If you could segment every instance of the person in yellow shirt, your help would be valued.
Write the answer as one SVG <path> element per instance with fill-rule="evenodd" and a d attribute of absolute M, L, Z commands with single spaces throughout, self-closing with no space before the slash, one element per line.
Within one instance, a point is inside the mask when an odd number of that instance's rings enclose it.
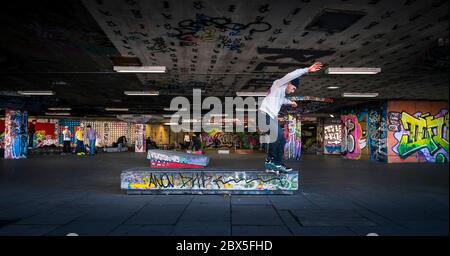
<path fill-rule="evenodd" d="M 85 155 L 84 142 L 84 127 L 81 126 L 76 132 L 75 134 L 76 142 L 76 148 L 75 153 L 78 155 Z"/>

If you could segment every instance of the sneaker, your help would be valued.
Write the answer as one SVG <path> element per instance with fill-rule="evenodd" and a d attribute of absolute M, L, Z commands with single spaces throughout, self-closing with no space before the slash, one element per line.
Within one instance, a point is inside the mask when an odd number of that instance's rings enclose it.
<path fill-rule="evenodd" d="M 279 168 L 277 168 L 278 170 L 279 171 L 283 173 L 288 173 L 292 172 L 292 168 L 287 168 L 287 167 L 283 165 L 276 166 Z"/>
<path fill-rule="evenodd" d="M 293 168 L 288 167 L 284 165 L 281 166 L 285 169 L 285 170 L 289 172 L 294 170 L 293 169 Z"/>
<path fill-rule="evenodd" d="M 265 162 L 265 168 L 269 170 L 278 170 L 278 166 L 276 165 L 271 162 Z"/>

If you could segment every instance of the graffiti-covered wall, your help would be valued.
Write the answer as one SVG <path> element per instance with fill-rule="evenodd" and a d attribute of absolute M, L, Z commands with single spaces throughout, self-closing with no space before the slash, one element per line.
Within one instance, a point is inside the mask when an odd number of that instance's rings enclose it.
<path fill-rule="evenodd" d="M 339 154 L 341 153 L 342 133 L 342 126 L 339 124 L 326 124 L 323 129 L 324 133 L 324 154 Z"/>
<path fill-rule="evenodd" d="M 292 159 L 299 160 L 301 155 L 301 123 L 299 119 L 291 115 L 288 115 L 287 119 L 285 124 L 284 133 L 286 139 L 286 143 L 284 151 L 284 155 L 285 159 Z"/>
<path fill-rule="evenodd" d="M 341 120 L 343 124 L 343 137 L 341 149 L 342 154 L 344 158 L 353 159 L 360 159 L 362 154 L 361 151 L 361 147 L 364 146 L 365 142 L 362 138 L 362 129 L 357 116 L 352 114 L 348 114 L 350 115 L 345 115 L 341 116 Z"/>
<path fill-rule="evenodd" d="M 383 162 L 387 162 L 388 158 L 387 147 L 387 125 L 386 121 L 387 117 L 387 103 L 383 102 L 378 106 L 372 106 L 368 111 L 368 144 L 371 161 L 372 160 Z"/>
<path fill-rule="evenodd" d="M 449 125 L 448 102 L 430 102 L 396 101 L 392 101 L 388 103 L 388 130 L 388 153 L 389 163 L 406 162 L 448 162 L 449 158 L 449 150 L 448 141 L 449 131 L 448 129 Z"/>
<path fill-rule="evenodd" d="M 38 147 L 53 146 L 57 146 L 59 143 L 59 137 L 58 139 L 59 131 L 59 127 L 58 123 L 59 123 L 58 119 L 37 119 L 36 122 L 35 127 L 35 131 L 33 141 L 33 148 Z M 28 125 L 31 125 L 30 121 Z"/>
<path fill-rule="evenodd" d="M 6 110 L 5 115 L 5 148 L 4 159 L 18 159 L 27 157 L 28 149 L 28 145 L 27 141 L 28 137 L 27 132 L 27 121 L 28 117 L 27 112 L 20 111 L 14 110 Z"/>
<path fill-rule="evenodd" d="M 230 149 L 235 147 L 239 149 L 256 149 L 259 145 L 259 135 L 256 133 L 239 133 L 223 132 L 214 129 L 208 133 L 205 132 L 201 134 L 201 138 L 204 148 L 226 148 Z"/>
<path fill-rule="evenodd" d="M 380 101 L 380 103 L 357 106 L 350 109 L 345 109 L 341 117 L 342 127 L 342 135 L 341 152 L 345 158 L 352 159 L 368 159 L 385 162 L 387 161 L 387 145 L 386 118 L 386 103 Z"/>

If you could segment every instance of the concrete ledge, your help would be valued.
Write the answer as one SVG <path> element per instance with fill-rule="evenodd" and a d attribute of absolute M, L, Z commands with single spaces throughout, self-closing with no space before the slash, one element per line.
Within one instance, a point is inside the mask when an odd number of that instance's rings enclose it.
<path fill-rule="evenodd" d="M 267 173 L 263 170 L 210 169 L 180 169 L 160 169 L 156 170 L 149 168 L 131 168 L 133 169 L 124 170 L 121 175 L 121 189 L 126 190 L 128 194 L 292 194 L 298 190 L 298 184 L 299 176 L 298 172 L 294 172 L 287 175 L 282 174 L 278 175 Z"/>
<path fill-rule="evenodd" d="M 166 150 L 161 150 L 151 149 L 153 150 L 148 150 L 147 159 L 153 162 L 169 163 L 191 164 L 196 165 L 207 166 L 209 162 L 209 157 L 203 155 L 189 154 L 182 152 Z"/>

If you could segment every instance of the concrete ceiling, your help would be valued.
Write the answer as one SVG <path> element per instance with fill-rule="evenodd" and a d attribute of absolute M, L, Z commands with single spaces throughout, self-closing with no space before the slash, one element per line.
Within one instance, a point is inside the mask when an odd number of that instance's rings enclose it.
<path fill-rule="evenodd" d="M 341 92 L 380 92 L 380 99 L 415 99 L 448 100 L 449 89 L 448 64 L 448 0 L 418 0 L 384 1 L 378 0 L 304 1 L 183 1 L 93 0 L 73 1 L 42 1 L 27 4 L 9 3 L 1 10 L 0 23 L 3 35 L 0 39 L 0 102 L 24 106 L 39 112 L 48 105 L 69 105 L 84 113 L 102 113 L 103 108 L 111 106 L 134 108 L 138 112 L 157 112 L 162 107 L 168 106 L 170 99 L 176 95 L 190 95 L 193 88 L 204 89 L 204 95 L 235 96 L 236 91 L 265 91 L 274 80 L 297 68 L 307 66 L 317 60 L 328 66 L 381 67 L 382 73 L 374 76 L 328 75 L 321 72 L 304 77 L 298 95 L 336 98 L 334 107 L 355 102 L 340 99 Z M 165 65 L 169 72 L 163 75 L 117 74 L 112 71 L 114 57 L 135 57 L 144 65 Z M 21 89 L 53 89 L 57 95 L 42 102 L 41 98 L 16 98 L 12 92 Z M 160 90 L 161 96 L 149 98 L 125 97 L 123 90 Z M 339 90 L 328 90 L 327 86 L 339 86 Z"/>

